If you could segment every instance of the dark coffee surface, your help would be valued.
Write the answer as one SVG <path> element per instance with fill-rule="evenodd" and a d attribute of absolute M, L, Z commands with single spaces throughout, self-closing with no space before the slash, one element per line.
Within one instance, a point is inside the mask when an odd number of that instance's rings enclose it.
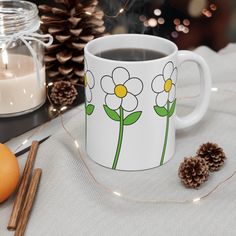
<path fill-rule="evenodd" d="M 160 52 L 152 50 L 145 49 L 131 48 L 124 48 L 122 49 L 114 49 L 101 52 L 95 55 L 97 56 L 106 59 L 124 61 L 145 61 L 149 60 L 158 59 L 166 56 L 166 55 Z"/>

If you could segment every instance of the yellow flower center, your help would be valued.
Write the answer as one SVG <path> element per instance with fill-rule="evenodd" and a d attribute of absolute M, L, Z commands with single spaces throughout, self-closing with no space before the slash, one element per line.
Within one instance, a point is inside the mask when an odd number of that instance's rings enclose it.
<path fill-rule="evenodd" d="M 88 84 L 87 80 L 87 76 L 85 74 L 84 79 L 84 84 L 86 88 Z"/>
<path fill-rule="evenodd" d="M 168 92 L 171 90 L 172 86 L 172 81 L 173 80 L 169 79 L 165 81 L 164 88 L 165 91 Z"/>
<path fill-rule="evenodd" d="M 114 90 L 115 95 L 120 98 L 124 98 L 127 94 L 127 88 L 123 85 L 119 84 L 118 86 L 117 84 Z"/>

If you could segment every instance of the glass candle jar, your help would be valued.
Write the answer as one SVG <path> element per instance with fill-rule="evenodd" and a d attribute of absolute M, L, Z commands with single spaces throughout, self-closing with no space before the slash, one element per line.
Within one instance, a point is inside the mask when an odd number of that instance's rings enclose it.
<path fill-rule="evenodd" d="M 24 1 L 1 1 L 0 4 L 0 117 L 6 117 L 15 116 L 31 112 L 43 105 L 46 99 L 45 66 L 43 60 L 44 50 L 44 46 L 50 45 L 52 41 L 52 37 L 49 35 L 41 35 L 39 31 L 40 25 L 40 21 L 38 15 L 38 10 L 36 5 L 32 3 Z M 49 39 L 49 43 L 43 43 L 45 38 Z"/>

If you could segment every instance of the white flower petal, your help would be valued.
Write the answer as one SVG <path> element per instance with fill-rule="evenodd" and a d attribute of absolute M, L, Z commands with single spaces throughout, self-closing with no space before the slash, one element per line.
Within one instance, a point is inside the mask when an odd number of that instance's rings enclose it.
<path fill-rule="evenodd" d="M 107 75 L 106 75 L 102 77 L 101 82 L 101 87 L 105 93 L 112 94 L 114 94 L 114 91 L 115 85 L 112 79 L 113 78 Z"/>
<path fill-rule="evenodd" d="M 87 82 L 88 87 L 92 89 L 93 88 L 95 84 L 95 80 L 93 75 L 91 71 L 87 70 L 86 72 L 86 76 Z"/>
<path fill-rule="evenodd" d="M 176 84 L 177 80 L 178 72 L 176 67 L 175 67 L 171 75 L 171 79 L 173 84 Z"/>
<path fill-rule="evenodd" d="M 174 69 L 174 65 L 172 61 L 170 61 L 164 66 L 163 71 L 163 76 L 165 81 L 171 78 L 171 75 Z"/>
<path fill-rule="evenodd" d="M 165 82 L 163 76 L 164 75 L 158 75 L 153 79 L 152 83 L 151 87 L 152 85 L 152 90 L 157 93 L 159 93 L 163 91 L 164 91 L 164 86 Z"/>
<path fill-rule="evenodd" d="M 162 92 L 158 94 L 157 93 L 156 100 L 156 104 L 160 107 L 164 107 L 166 105 L 168 98 L 168 93 L 167 93 L 164 91 Z"/>
<path fill-rule="evenodd" d="M 169 99 L 168 97 L 169 101 L 169 102 L 173 102 L 175 98 L 176 89 L 175 85 L 172 85 L 171 89 L 169 93 Z"/>
<path fill-rule="evenodd" d="M 132 77 L 134 78 L 131 78 L 124 83 L 126 84 L 124 84 L 127 89 L 128 92 L 134 94 L 132 95 L 137 95 L 141 93 L 143 89 L 143 85 L 142 81 L 138 78 Z"/>
<path fill-rule="evenodd" d="M 112 77 L 114 82 L 116 85 L 120 84 L 124 84 L 130 77 L 128 70 L 124 69 L 126 68 L 120 67 L 118 67 L 114 69 L 112 73 Z"/>
<path fill-rule="evenodd" d="M 138 100 L 133 94 L 129 93 L 127 93 L 127 95 L 123 98 L 122 105 L 122 106 L 124 109 L 125 110 L 129 112 L 130 112 L 136 109 L 138 105 Z"/>
<path fill-rule="evenodd" d="M 85 91 L 87 103 L 88 101 L 90 103 L 92 100 L 92 92 L 90 88 L 88 87 L 86 87 Z"/>
<path fill-rule="evenodd" d="M 118 98 L 115 94 L 107 94 L 105 98 L 105 102 L 108 107 L 113 110 L 117 110 L 121 105 L 122 100 L 120 99 L 122 98 Z"/>

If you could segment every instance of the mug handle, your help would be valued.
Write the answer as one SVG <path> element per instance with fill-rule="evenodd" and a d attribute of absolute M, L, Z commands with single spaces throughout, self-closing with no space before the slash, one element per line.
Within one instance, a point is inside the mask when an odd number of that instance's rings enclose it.
<path fill-rule="evenodd" d="M 191 61 L 195 62 L 198 66 L 200 73 L 200 99 L 198 103 L 193 112 L 184 117 L 180 117 L 176 116 L 175 119 L 175 125 L 176 129 L 179 129 L 186 128 L 195 124 L 200 121 L 206 112 L 209 104 L 211 91 L 211 77 L 209 69 L 206 62 L 202 57 L 195 53 L 190 51 L 184 50 L 180 50 L 178 53 L 178 61 L 179 65 L 187 61 Z"/>

